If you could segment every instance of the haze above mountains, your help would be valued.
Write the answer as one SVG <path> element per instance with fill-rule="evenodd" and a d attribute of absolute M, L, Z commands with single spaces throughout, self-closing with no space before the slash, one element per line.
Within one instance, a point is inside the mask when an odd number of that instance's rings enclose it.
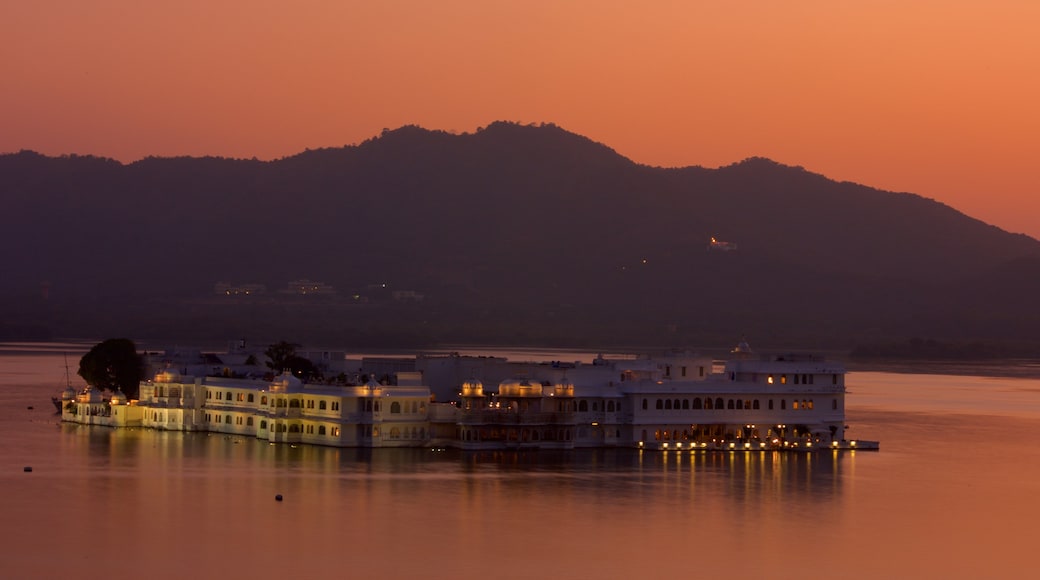
<path fill-rule="evenodd" d="M 410 126 L 390 131 L 357 146 L 309 151 L 271 162 L 214 158 L 149 158 L 129 164 L 87 156 L 51 158 L 28 152 L 0 156 L 0 183 L 8 219 L 0 235 L 5 263 L 0 289 L 0 338 L 126 337 L 210 341 L 243 337 L 373 347 L 484 343 L 605 348 L 613 346 L 724 347 L 744 335 L 759 345 L 836 348 L 911 337 L 1035 344 L 1040 336 L 1040 241 L 986 224 L 918 195 L 881 191 L 756 158 L 719 168 L 655 168 L 634 163 L 606 147 L 552 125 L 493 124 L 474 133 L 457 135 Z M 288 296 L 276 291 L 300 277 L 325 282 L 338 290 L 335 296 Z M 266 284 L 267 294 L 244 297 L 217 296 L 215 282 Z M 711 237 L 737 244 L 736 251 L 708 250 Z M 414 290 L 423 300 L 394 300 L 392 290 Z"/>

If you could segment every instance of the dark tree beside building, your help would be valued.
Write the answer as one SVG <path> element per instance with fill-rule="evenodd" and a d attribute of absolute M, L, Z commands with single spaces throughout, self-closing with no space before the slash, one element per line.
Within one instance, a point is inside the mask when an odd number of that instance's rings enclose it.
<path fill-rule="evenodd" d="M 139 395 L 139 383 L 143 375 L 143 359 L 137 352 L 135 344 L 129 339 L 119 338 L 117 339 L 108 339 L 94 346 L 81 358 L 78 373 L 87 383 L 99 389 L 120 390 L 129 399 L 137 399 Z"/>

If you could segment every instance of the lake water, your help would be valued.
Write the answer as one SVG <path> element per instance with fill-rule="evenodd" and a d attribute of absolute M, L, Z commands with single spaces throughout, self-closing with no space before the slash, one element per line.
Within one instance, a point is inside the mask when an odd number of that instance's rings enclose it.
<path fill-rule="evenodd" d="M 0 347 L 0 495 L 3 507 L 1 578 L 219 577 L 630 578 L 720 577 L 739 578 L 986 578 L 1031 576 L 1037 567 L 1034 551 L 1040 511 L 1040 379 L 861 372 L 850 373 L 847 406 L 851 437 L 881 440 L 881 452 L 684 454 L 622 450 L 498 453 L 421 450 L 362 450 L 273 445 L 246 438 L 65 425 L 55 417 L 49 397 L 65 385 L 62 352 L 76 345 Z"/>

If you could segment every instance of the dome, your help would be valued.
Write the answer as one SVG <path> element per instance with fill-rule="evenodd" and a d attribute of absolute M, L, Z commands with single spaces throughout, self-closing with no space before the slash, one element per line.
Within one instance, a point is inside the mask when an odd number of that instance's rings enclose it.
<path fill-rule="evenodd" d="M 286 371 L 274 379 L 273 387 L 277 387 L 284 392 L 298 392 L 303 389 L 303 384 L 301 380 L 290 372 Z"/>
<path fill-rule="evenodd" d="M 84 403 L 99 403 L 104 401 L 100 391 L 92 386 L 87 386 L 79 396 L 77 401 Z"/>
<path fill-rule="evenodd" d="M 367 388 L 373 389 L 380 388 L 382 385 L 378 382 L 374 376 L 372 376 L 366 384 Z"/>
<path fill-rule="evenodd" d="M 117 389 L 113 394 L 109 402 L 113 405 L 125 405 L 127 402 L 127 398 L 122 392 L 122 391 Z"/>
<path fill-rule="evenodd" d="M 62 401 L 69 401 L 75 399 L 76 393 L 74 389 L 69 385 L 62 393 L 61 397 Z"/>

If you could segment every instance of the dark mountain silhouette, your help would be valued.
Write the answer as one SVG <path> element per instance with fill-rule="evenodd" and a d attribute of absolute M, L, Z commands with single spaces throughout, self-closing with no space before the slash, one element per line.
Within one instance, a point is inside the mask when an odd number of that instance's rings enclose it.
<path fill-rule="evenodd" d="M 915 336 L 956 339 L 1037 340 L 1040 322 L 1034 299 L 1040 286 L 1040 241 L 1005 232 L 918 195 L 881 191 L 756 158 L 717 169 L 663 169 L 636 164 L 604 146 L 551 125 L 493 124 L 472 134 L 457 135 L 410 126 L 390 131 L 354 147 L 314 150 L 272 162 L 214 158 L 148 158 L 128 165 L 91 156 L 46 157 L 30 152 L 0 156 L 0 182 L 8 221 L 0 236 L 4 253 L 0 334 L 218 338 L 254 336 L 388 345 L 445 342 L 534 342 L 596 346 L 717 344 L 746 333 L 760 343 L 820 347 Z M 323 281 L 339 290 L 335 297 L 293 297 L 275 292 L 299 277 Z M 214 295 L 215 282 L 267 284 L 267 295 L 232 298 Z M 423 302 L 393 301 L 391 290 L 413 290 L 424 295 Z M 738 244 L 737 251 L 708 251 L 711 236 Z"/>

